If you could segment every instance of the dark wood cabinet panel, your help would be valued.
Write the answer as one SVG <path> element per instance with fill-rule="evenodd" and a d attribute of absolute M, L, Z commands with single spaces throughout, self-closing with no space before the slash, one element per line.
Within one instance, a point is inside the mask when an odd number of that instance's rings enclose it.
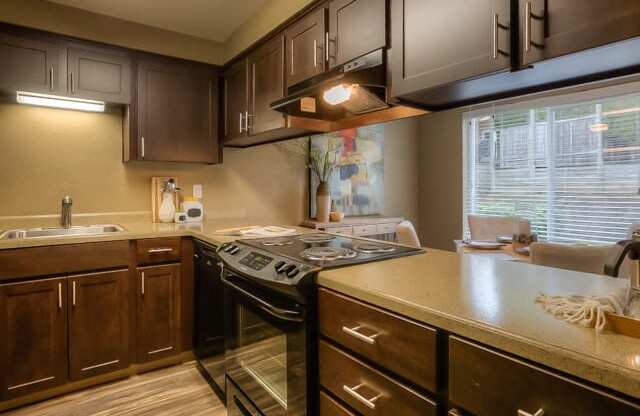
<path fill-rule="evenodd" d="M 49 279 L 37 281 L 0 285 L 0 331 L 2 338 L 0 345 L 0 399 L 5 400 L 64 384 L 67 379 L 67 279 Z"/>
<path fill-rule="evenodd" d="M 519 0 L 520 20 L 520 35 L 522 55 L 522 63 L 525 65 L 635 37 L 640 35 L 640 3 L 636 0 L 605 0 L 595 1 L 573 0 Z"/>
<path fill-rule="evenodd" d="M 314 76 L 325 72 L 325 44 L 326 22 L 326 8 L 319 8 L 301 19 L 289 27 L 285 31 L 286 55 L 286 86 L 289 87 Z"/>
<path fill-rule="evenodd" d="M 321 334 L 357 353 L 374 363 L 391 371 L 420 386 L 433 392 L 437 392 L 437 353 L 436 330 L 330 291 L 321 288 L 318 292 L 319 316 L 319 328 Z"/>
<path fill-rule="evenodd" d="M 66 71 L 64 59 L 64 49 L 57 44 L 33 38 L 3 33 L 0 37 L 0 89 L 12 92 L 18 90 L 58 95 L 66 93 Z"/>
<path fill-rule="evenodd" d="M 276 129 L 285 127 L 285 118 L 282 113 L 269 109 L 271 102 L 284 98 L 284 35 L 280 34 L 261 46 L 248 57 L 249 74 L 250 82 L 249 88 L 250 94 L 250 106 L 248 116 L 248 133 L 252 135 Z"/>
<path fill-rule="evenodd" d="M 100 100 L 108 102 L 129 104 L 131 99 L 131 59 L 125 55 L 109 54 L 86 49 L 70 48 L 68 52 L 68 92 L 70 96 L 88 99 Z"/>
<path fill-rule="evenodd" d="M 137 362 L 146 362 L 176 354 L 180 352 L 181 316 L 181 303 L 180 264 L 172 264 L 171 265 L 153 266 L 138 269 L 137 290 Z"/>
<path fill-rule="evenodd" d="M 534 415 L 541 408 L 545 414 L 557 416 L 636 415 L 640 414 L 640 407 L 605 393 L 500 353 L 456 337 L 449 337 L 449 401 L 477 416 L 509 416 L 520 414 L 519 409 Z"/>
<path fill-rule="evenodd" d="M 137 110 L 138 157 L 143 160 L 187 162 L 218 163 L 220 159 L 217 134 L 217 102 L 218 98 L 216 77 L 211 71 L 196 69 L 187 64 L 145 61 L 140 61 L 138 65 Z"/>
<path fill-rule="evenodd" d="M 336 401 L 323 391 L 320 391 L 319 410 L 319 416 L 356 416 L 355 414 L 348 410 L 341 404 Z"/>
<path fill-rule="evenodd" d="M 128 241 L 113 241 L 109 242 L 101 242 L 25 248 L 4 250 L 0 250 L 0 281 L 19 278 L 79 272 L 90 270 L 96 270 L 119 267 L 127 265 L 129 245 Z"/>
<path fill-rule="evenodd" d="M 73 276 L 68 278 L 69 347 L 69 357 L 70 379 L 78 380 L 125 368 L 129 365 L 129 344 L 130 340 L 129 315 L 129 294 L 128 290 L 129 270 L 122 270 Z"/>
<path fill-rule="evenodd" d="M 345 63 L 375 50 L 386 46 L 386 0 L 332 0 L 329 4 L 329 43 L 328 64 L 329 68 Z"/>
<path fill-rule="evenodd" d="M 247 135 L 246 126 L 246 118 L 248 114 L 249 100 L 248 92 L 249 81 L 248 60 L 242 59 L 230 67 L 224 74 L 224 94 L 225 98 L 224 119 L 225 117 L 224 131 L 225 141 L 236 139 Z"/>
<path fill-rule="evenodd" d="M 396 415 L 401 416 L 435 416 L 437 412 L 436 403 L 398 382 L 392 379 L 326 342 L 321 340 L 319 344 L 319 359 L 320 365 L 319 374 L 320 384 L 326 389 L 363 415 L 370 416 Z"/>
<path fill-rule="evenodd" d="M 391 95 L 395 97 L 487 74 L 503 71 L 508 71 L 511 67 L 510 52 L 510 0 L 479 0 L 470 2 L 465 0 L 391 0 L 391 20 L 392 42 L 390 56 L 390 63 L 392 78 L 392 88 Z"/>
<path fill-rule="evenodd" d="M 136 256 L 138 264 L 143 265 L 180 261 L 182 254 L 182 246 L 180 237 L 170 237 L 168 238 L 159 238 L 141 239 L 136 241 Z"/>

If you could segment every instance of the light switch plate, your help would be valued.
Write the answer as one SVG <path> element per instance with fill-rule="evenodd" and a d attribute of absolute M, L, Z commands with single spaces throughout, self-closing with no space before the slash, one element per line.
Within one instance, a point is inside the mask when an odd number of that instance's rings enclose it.
<path fill-rule="evenodd" d="M 193 186 L 193 196 L 197 198 L 202 198 L 202 185 L 200 184 L 196 184 L 194 185 Z"/>

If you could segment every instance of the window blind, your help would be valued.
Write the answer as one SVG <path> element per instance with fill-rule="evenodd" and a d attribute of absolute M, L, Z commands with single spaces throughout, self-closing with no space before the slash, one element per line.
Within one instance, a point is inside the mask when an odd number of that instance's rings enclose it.
<path fill-rule="evenodd" d="M 465 132 L 464 214 L 507 215 L 519 215 L 529 219 L 540 240 L 563 242 L 608 243 L 625 239 L 632 223 L 640 220 L 640 94 L 635 94 L 553 106 L 537 105 L 531 108 L 521 106 L 517 108 L 466 114 L 463 121 Z"/>

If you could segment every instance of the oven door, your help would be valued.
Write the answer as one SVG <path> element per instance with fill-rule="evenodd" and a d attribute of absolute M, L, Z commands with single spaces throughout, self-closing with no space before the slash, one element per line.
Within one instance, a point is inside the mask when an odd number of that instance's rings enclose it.
<path fill-rule="evenodd" d="M 307 374 L 306 313 L 304 307 L 298 303 L 274 292 L 259 287 L 225 268 L 222 275 L 222 281 L 225 286 L 225 359 L 227 375 L 249 399 L 261 413 L 267 416 L 295 416 L 307 414 Z"/>

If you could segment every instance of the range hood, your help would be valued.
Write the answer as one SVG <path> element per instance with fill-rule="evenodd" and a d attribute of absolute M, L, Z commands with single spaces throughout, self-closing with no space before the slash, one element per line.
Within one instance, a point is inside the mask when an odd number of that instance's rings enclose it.
<path fill-rule="evenodd" d="M 286 97 L 271 104 L 270 109 L 292 116 L 331 121 L 341 120 L 356 115 L 360 115 L 386 109 L 390 107 L 386 99 L 386 69 L 384 62 L 383 50 L 379 49 L 364 56 L 337 67 L 327 72 L 288 88 Z"/>

